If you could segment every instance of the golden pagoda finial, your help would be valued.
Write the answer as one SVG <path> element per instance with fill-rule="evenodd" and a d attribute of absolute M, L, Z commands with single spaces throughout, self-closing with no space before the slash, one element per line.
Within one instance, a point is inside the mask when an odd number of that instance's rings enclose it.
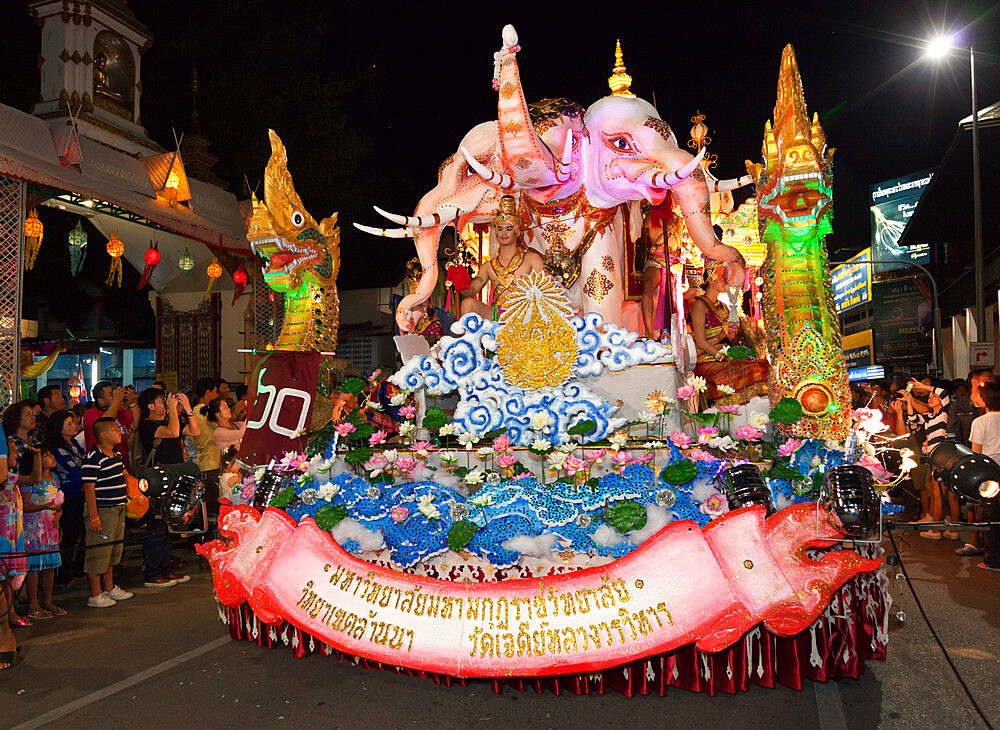
<path fill-rule="evenodd" d="M 607 80 L 613 96 L 636 97 L 630 90 L 631 76 L 627 75 L 620 43 L 620 40 L 616 40 L 615 61 L 613 69 L 613 75 Z"/>

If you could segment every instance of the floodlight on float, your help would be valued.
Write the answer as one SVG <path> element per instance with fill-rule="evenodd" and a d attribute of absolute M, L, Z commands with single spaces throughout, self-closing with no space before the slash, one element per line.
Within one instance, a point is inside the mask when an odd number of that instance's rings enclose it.
<path fill-rule="evenodd" d="M 824 476 L 824 484 L 819 501 L 826 511 L 828 520 L 831 525 L 848 537 L 861 538 L 866 536 L 879 525 L 881 517 L 881 501 L 874 487 L 874 477 L 869 469 L 856 465 L 840 465 L 828 469 Z"/>
<path fill-rule="evenodd" d="M 765 507 L 768 516 L 775 512 L 770 490 L 764 480 L 759 468 L 755 464 L 746 463 L 733 465 L 722 470 L 716 478 L 716 485 L 720 492 L 726 495 L 730 508 L 735 508 L 753 505 L 760 505 Z"/>

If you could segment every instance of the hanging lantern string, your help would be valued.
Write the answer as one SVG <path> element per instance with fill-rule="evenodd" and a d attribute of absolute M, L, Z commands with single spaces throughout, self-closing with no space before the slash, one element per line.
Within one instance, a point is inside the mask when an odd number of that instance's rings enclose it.
<path fill-rule="evenodd" d="M 121 258 L 124 252 L 124 244 L 118 237 L 117 232 L 112 232 L 111 236 L 107 242 L 106 249 L 112 260 L 106 284 L 107 286 L 111 286 L 116 280 L 116 285 L 120 288 L 122 281 L 122 267 Z"/>

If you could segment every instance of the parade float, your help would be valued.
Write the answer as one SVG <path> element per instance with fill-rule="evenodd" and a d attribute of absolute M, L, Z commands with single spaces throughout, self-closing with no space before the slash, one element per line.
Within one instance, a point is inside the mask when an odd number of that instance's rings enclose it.
<path fill-rule="evenodd" d="M 539 691 L 663 693 L 671 686 L 710 693 L 860 676 L 867 660 L 885 658 L 890 604 L 878 541 L 890 475 L 878 458 L 881 425 L 871 412 L 851 412 L 824 246 L 832 211 L 831 155 L 817 118 L 809 119 L 793 50 L 783 52 L 773 119 L 766 124 L 761 165 L 746 165 L 755 188 L 760 240 L 766 242 L 758 350 L 736 341 L 738 312 L 706 297 L 697 340 L 719 344 L 718 332 L 734 334 L 708 358 L 689 341 L 680 291 L 666 336 L 648 340 L 622 326 L 624 252 L 642 228 L 643 206 L 670 202 L 717 284 L 738 299 L 748 284 L 738 248 L 720 243 L 711 228 L 709 195 L 747 182 L 709 180 L 698 156 L 685 153 L 653 107 L 630 93 L 619 49 L 611 95 L 585 109 L 565 98 L 527 105 L 516 63 L 517 36 L 508 25 L 495 70 L 499 118 L 470 131 L 412 217 L 383 213 L 401 227 L 367 231 L 416 241 L 420 267 L 413 292 L 397 308 L 403 364 L 397 371 L 333 382 L 328 361 L 336 347 L 338 234 L 334 218 L 317 225 L 295 193 L 283 148 L 273 132 L 263 200 L 254 200 L 247 238 L 266 261 L 265 281 L 293 297 L 280 340 L 253 373 L 250 422 L 239 459 L 254 468 L 235 487 L 218 525 L 222 538 L 197 548 L 211 563 L 221 616 L 234 638 L 291 647 L 296 656 L 318 653 L 449 683 L 481 679 Z M 507 220 L 512 217 L 545 266 L 508 281 L 496 320 L 465 313 L 432 348 L 418 333 L 439 278 L 438 242 L 444 226 Z M 450 270 L 455 295 L 468 286 L 460 272 Z"/>

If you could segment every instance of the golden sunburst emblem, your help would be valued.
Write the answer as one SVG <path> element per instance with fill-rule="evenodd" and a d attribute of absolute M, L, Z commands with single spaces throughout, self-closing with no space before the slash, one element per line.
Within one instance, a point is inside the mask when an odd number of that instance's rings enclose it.
<path fill-rule="evenodd" d="M 569 321 L 573 313 L 571 306 L 562 290 L 546 273 L 532 271 L 519 279 L 507 293 L 506 307 L 501 318 L 504 323 L 497 339 L 497 358 L 506 379 L 514 385 L 532 390 L 547 386 L 554 387 L 563 384 L 573 375 L 578 351 L 575 332 Z"/>

